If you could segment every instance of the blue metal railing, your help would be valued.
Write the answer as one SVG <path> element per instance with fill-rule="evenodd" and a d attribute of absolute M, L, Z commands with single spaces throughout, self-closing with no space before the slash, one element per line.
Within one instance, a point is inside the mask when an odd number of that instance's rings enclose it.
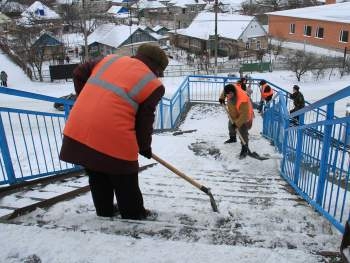
<path fill-rule="evenodd" d="M 350 117 L 338 118 L 334 117 L 334 104 L 339 100 L 349 96 L 350 91 L 349 87 L 311 105 L 307 102 L 305 108 L 294 113 L 290 117 L 288 110 L 291 106 L 288 92 L 272 83 L 267 82 L 276 92 L 274 98 L 266 107 L 263 120 L 263 135 L 270 139 L 283 156 L 281 163 L 281 174 L 294 188 L 297 192 L 319 211 L 341 231 L 344 231 L 345 222 L 349 216 L 350 208 L 348 192 L 349 166 Z M 0 94 L 25 98 L 37 101 L 50 102 L 50 109 L 55 102 L 64 104 L 64 113 L 37 111 L 26 109 L 0 108 L 0 184 L 12 184 L 22 181 L 79 169 L 79 167 L 60 161 L 58 155 L 62 140 L 62 131 L 73 101 L 67 100 L 16 90 L 0 87 Z M 189 102 L 217 102 L 223 87 L 226 83 L 235 82 L 238 78 L 207 76 L 187 76 L 171 99 L 163 98 L 157 108 L 154 128 L 161 130 L 176 128 Z M 261 79 L 250 79 L 249 83 L 253 91 L 251 96 L 253 103 L 259 103 L 260 95 L 258 84 Z M 299 116 L 299 126 L 291 126 L 290 118 Z"/>
<path fill-rule="evenodd" d="M 293 187 L 298 193 L 329 220 L 339 231 L 344 232 L 344 227 L 346 222 L 349 218 L 350 206 L 350 199 L 348 195 L 349 186 L 348 188 L 350 161 L 349 157 L 350 151 L 349 145 L 350 117 L 338 118 L 334 116 L 334 107 L 336 102 L 350 96 L 350 86 L 339 91 L 290 115 L 288 113 L 286 105 L 285 94 L 279 93 L 273 100 L 264 114 L 263 134 L 274 142 L 276 147 L 282 154 L 283 158 L 281 162 L 281 174 Z M 293 124 L 292 118 L 299 117 L 298 125 Z"/>
<path fill-rule="evenodd" d="M 35 105 L 28 108 L 15 109 L 12 107 L 0 107 L 0 185 L 5 184 L 11 184 L 44 176 L 47 176 L 79 169 L 81 168 L 64 162 L 59 160 L 59 152 L 62 142 L 62 132 L 73 101 L 8 88 L 0 87 L 0 95 L 10 98 L 19 97 L 21 101 L 25 99 L 30 101 L 29 105 Z M 198 102 L 202 101 L 211 102 L 217 101 L 224 84 L 230 81 L 236 81 L 238 78 L 205 76 L 188 76 L 183 82 L 173 96 L 169 99 L 163 98 L 157 107 L 155 123 L 154 125 L 155 129 L 163 130 L 175 128 L 181 117 L 189 101 Z M 64 104 L 65 113 L 57 113 L 52 106 L 54 102 Z M 257 81 L 252 80 L 252 85 L 257 87 Z M 44 107 L 34 106 L 46 102 Z M 39 108 L 44 109 L 41 111 L 34 111 L 33 108 Z M 16 107 L 21 105 L 21 103 L 17 103 Z"/>
<path fill-rule="evenodd" d="M 1 87 L 0 94 L 13 96 L 31 99 L 31 104 L 35 105 L 35 101 L 56 102 L 64 104 L 66 109 L 65 113 L 54 113 L 35 111 L 28 109 L 16 109 L 4 107 L 0 107 L 0 184 L 14 184 L 26 180 L 77 170 L 82 168 L 60 161 L 59 158 L 59 152 L 62 140 L 62 133 L 66 118 L 68 116 L 70 107 L 74 102 L 38 94 L 22 91 Z"/>

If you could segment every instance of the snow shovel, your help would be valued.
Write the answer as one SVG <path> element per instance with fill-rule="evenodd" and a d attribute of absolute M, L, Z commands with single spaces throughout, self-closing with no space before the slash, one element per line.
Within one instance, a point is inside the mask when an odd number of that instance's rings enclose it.
<path fill-rule="evenodd" d="M 154 154 L 152 154 L 152 158 L 170 170 L 193 185 L 194 186 L 208 195 L 210 199 L 211 206 L 214 212 L 218 212 L 218 209 L 216 203 L 210 190 L 210 189 L 200 184 L 177 169 L 171 165 Z"/>
<path fill-rule="evenodd" d="M 249 156 L 256 159 L 261 160 L 265 160 L 269 159 L 268 157 L 264 157 L 259 155 L 259 154 L 255 152 L 251 152 L 251 151 L 248 146 L 247 149 L 248 147 L 248 156 Z M 239 133 L 239 129 L 236 129 L 236 131 L 238 134 L 243 145 L 247 145 L 247 144 L 243 138 L 240 132 Z M 234 123 L 225 105 L 223 105 L 223 109 L 224 108 L 231 123 L 234 124 Z"/>

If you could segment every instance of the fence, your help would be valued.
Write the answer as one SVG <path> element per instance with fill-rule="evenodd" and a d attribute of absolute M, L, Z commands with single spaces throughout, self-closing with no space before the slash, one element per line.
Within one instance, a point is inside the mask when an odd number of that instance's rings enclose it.
<path fill-rule="evenodd" d="M 73 101 L 41 95 L 23 91 L 0 87 L 0 95 L 9 97 L 5 99 L 9 101 L 11 96 L 21 97 L 21 105 L 25 104 L 23 100 L 28 100 L 27 105 L 38 105 L 45 102 L 46 104 L 42 106 L 35 106 L 27 108 L 15 109 L 12 107 L 0 107 L 0 185 L 5 184 L 14 184 L 26 180 L 72 171 L 81 168 L 66 163 L 59 160 L 59 150 L 61 146 L 63 128 L 71 106 L 73 105 Z M 158 130 L 174 129 L 184 113 L 189 102 L 213 102 L 217 100 L 224 84 L 231 81 L 236 81 L 238 78 L 203 76 L 188 76 L 183 82 L 175 94 L 169 99 L 163 98 L 157 107 L 154 128 Z M 65 113 L 57 113 L 53 107 L 53 103 L 60 103 L 64 105 Z M 255 97 L 258 98 L 258 93 L 256 83 L 252 79 L 251 84 L 256 87 Z M 39 107 L 41 111 L 37 110 Z"/>
<path fill-rule="evenodd" d="M 289 115 L 286 107 L 288 98 L 284 92 L 282 91 L 274 98 L 264 114 L 263 134 L 274 142 L 277 148 L 282 154 L 283 158 L 281 162 L 281 174 L 302 197 L 321 213 L 338 229 L 343 233 L 346 221 L 349 219 L 350 205 L 350 199 L 348 195 L 349 186 L 348 185 L 349 178 L 350 158 L 349 159 L 350 150 L 348 142 L 350 138 L 350 117 L 336 118 L 334 115 L 334 106 L 337 101 L 350 96 L 350 86 L 337 92 L 332 95 Z M 293 125 L 290 118 L 294 118 L 299 117 L 299 125 Z"/>
<path fill-rule="evenodd" d="M 305 108 L 296 112 L 289 116 L 288 111 L 290 101 L 288 92 L 277 86 L 268 82 L 271 87 L 277 92 L 271 103 L 267 105 L 263 120 L 263 134 L 273 142 L 277 148 L 283 155 L 281 162 L 281 174 L 294 188 L 297 192 L 319 211 L 342 232 L 349 215 L 350 204 L 348 194 L 348 186 L 350 162 L 348 141 L 350 140 L 350 117 L 338 118 L 334 117 L 334 105 L 337 101 L 350 95 L 350 86 L 330 96 L 311 105 L 307 103 Z M 64 104 L 65 112 L 60 114 L 46 111 L 35 111 L 26 109 L 0 108 L 0 184 L 12 184 L 25 180 L 76 170 L 81 168 L 60 161 L 58 155 L 62 140 L 62 133 L 63 127 L 73 101 L 0 87 L 0 94 L 8 96 L 17 96 L 34 100 L 50 102 L 51 107 L 54 102 Z M 177 126 L 190 102 L 216 102 L 225 84 L 236 81 L 238 78 L 207 76 L 187 76 L 175 94 L 169 99 L 163 98 L 157 107 L 154 128 L 161 130 L 172 129 Z M 258 83 L 261 79 L 249 79 L 248 84 L 253 89 L 252 99 L 253 103 L 258 103 L 260 99 Z M 300 125 L 291 127 L 289 118 L 299 116 Z"/>
<path fill-rule="evenodd" d="M 59 160 L 59 151 L 62 139 L 62 132 L 70 107 L 74 102 L 62 99 L 1 87 L 0 92 L 3 96 L 16 96 L 33 100 L 52 102 L 51 105 L 55 102 L 64 103 L 66 110 L 64 114 L 35 111 L 28 109 L 17 109 L 0 107 L 0 148 L 1 152 L 0 159 L 0 184 L 12 184 L 31 179 L 82 169 Z"/>

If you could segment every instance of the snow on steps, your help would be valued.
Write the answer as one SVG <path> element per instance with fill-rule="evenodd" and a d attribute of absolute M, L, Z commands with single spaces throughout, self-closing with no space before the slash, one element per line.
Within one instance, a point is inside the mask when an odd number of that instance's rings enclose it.
<path fill-rule="evenodd" d="M 27 215 L 17 219 L 14 223 L 41 227 L 47 229 L 60 229 L 64 231 L 74 231 L 88 233 L 100 232 L 105 234 L 127 236 L 139 239 L 159 240 L 191 243 L 222 247 L 222 246 L 254 248 L 249 252 L 268 249 L 273 253 L 282 250 L 289 255 L 310 254 L 310 262 L 328 261 L 327 257 L 322 256 L 324 251 L 338 252 L 342 237 L 330 223 L 296 195 L 278 173 L 278 160 L 261 161 L 249 158 L 238 160 L 237 155 L 241 149 L 239 144 L 224 145 L 223 140 L 227 134 L 227 119 L 218 107 L 196 105 L 180 128 L 185 129 L 198 128 L 197 132 L 174 136 L 170 133 L 165 133 L 154 136 L 153 150 L 160 156 L 197 181 L 210 188 L 217 203 L 220 213 L 214 213 L 211 208 L 209 197 L 159 164 L 145 171 L 140 174 L 140 185 L 144 195 L 145 206 L 159 214 L 154 220 L 137 221 L 133 220 L 123 220 L 118 217 L 107 219 L 96 217 L 89 193 L 68 202 L 58 204 L 47 211 L 39 209 Z M 253 130 L 253 139 L 250 146 L 254 150 L 274 152 L 273 148 Z"/>

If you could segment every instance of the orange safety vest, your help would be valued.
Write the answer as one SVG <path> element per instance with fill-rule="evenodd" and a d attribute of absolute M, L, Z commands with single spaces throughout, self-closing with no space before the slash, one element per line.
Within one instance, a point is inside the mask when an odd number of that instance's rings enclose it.
<path fill-rule="evenodd" d="M 248 103 L 249 110 L 248 117 L 248 121 L 250 121 L 253 119 L 254 115 L 253 107 L 250 99 L 244 90 L 242 90 L 238 85 L 238 88 L 235 84 L 235 86 L 237 96 L 236 107 L 237 112 L 239 112 L 240 105 L 243 103 Z"/>
<path fill-rule="evenodd" d="M 265 101 L 266 99 L 266 98 L 274 94 L 273 93 L 272 87 L 269 92 L 265 92 L 265 88 L 269 85 L 268 84 L 264 84 L 263 86 L 262 84 L 261 92 L 261 96 Z"/>
<path fill-rule="evenodd" d="M 131 161 L 136 161 L 138 158 L 138 153 L 139 149 L 136 136 L 135 125 L 135 120 L 137 111 L 139 104 L 146 100 L 162 83 L 145 64 L 136 58 L 126 57 L 119 58 L 114 55 L 109 55 L 100 61 L 94 68 L 91 75 L 80 94 L 70 114 L 63 132 L 65 136 L 67 136 L 95 150 L 115 158 Z"/>

